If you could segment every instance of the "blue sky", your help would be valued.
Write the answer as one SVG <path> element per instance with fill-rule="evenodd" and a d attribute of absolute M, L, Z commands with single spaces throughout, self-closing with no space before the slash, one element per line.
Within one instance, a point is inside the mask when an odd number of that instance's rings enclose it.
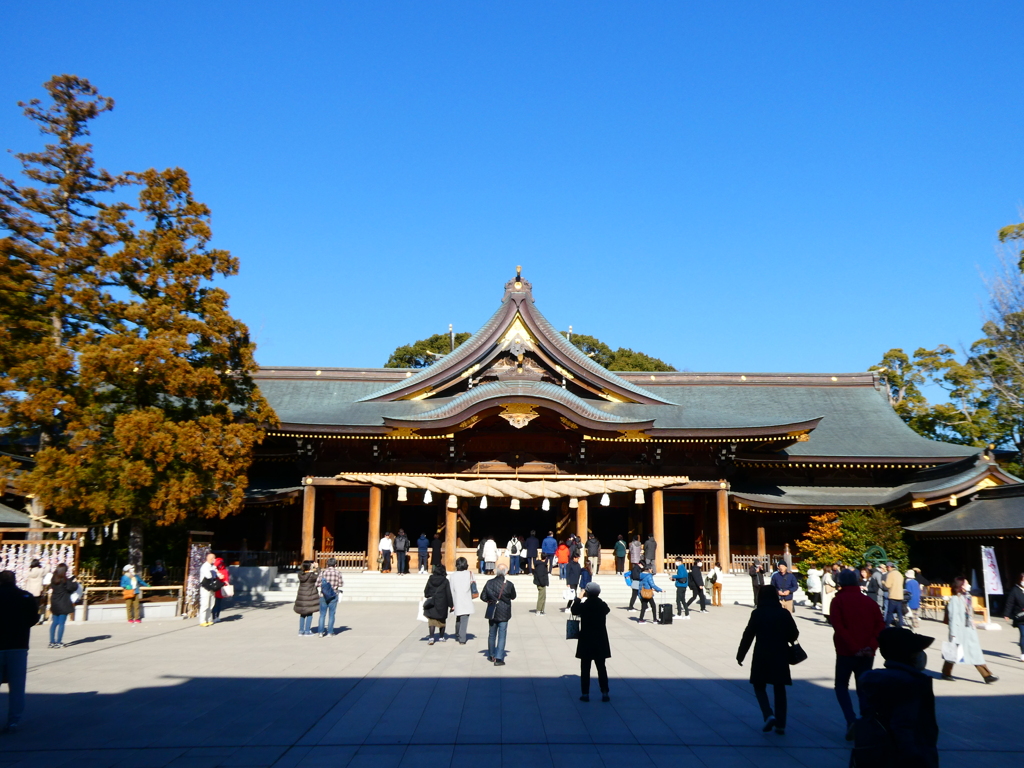
<path fill-rule="evenodd" d="M 233 311 L 250 325 L 263 365 L 380 366 L 395 346 L 448 328 L 475 331 L 496 307 L 504 281 L 522 264 L 541 308 L 554 324 L 661 357 L 681 368 L 712 371 L 863 371 L 889 348 L 968 344 L 978 336 L 985 293 L 981 273 L 995 268 L 996 231 L 1018 219 L 1024 196 L 1021 3 L 366 2 L 362 3 L 17 3 L 6 0 L 0 9 L 7 32 L 0 72 L 0 149 L 34 150 L 39 140 L 14 103 L 40 95 L 43 80 L 65 71 L 87 77 L 118 104 L 94 129 L 99 162 L 114 171 L 179 165 L 190 172 L 197 197 L 212 207 L 216 243 L 241 258 L 241 275 L 228 281 Z M 11 176 L 16 164 L 4 154 L 0 171 Z"/>

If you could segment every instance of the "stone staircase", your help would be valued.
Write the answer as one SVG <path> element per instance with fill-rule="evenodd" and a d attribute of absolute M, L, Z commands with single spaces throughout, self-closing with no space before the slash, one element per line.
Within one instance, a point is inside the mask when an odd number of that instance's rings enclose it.
<path fill-rule="evenodd" d="M 416 602 L 422 598 L 428 576 L 414 571 L 406 576 L 395 573 L 384 574 L 373 572 L 345 572 L 341 601 Z M 249 599 L 256 602 L 293 602 L 297 596 L 298 578 L 294 572 L 276 575 L 267 591 L 255 592 Z M 748 607 L 753 605 L 749 576 L 736 574 L 723 576 L 723 605 L 739 604 Z M 602 587 L 602 598 L 614 606 L 628 603 L 631 593 L 622 576 L 602 573 L 597 580 Z M 537 592 L 530 575 L 509 576 L 517 590 L 517 605 L 535 606 Z M 668 574 L 657 574 L 654 582 L 666 592 L 655 595 L 656 602 L 675 601 L 675 589 Z M 564 585 L 553 572 L 547 592 L 548 605 L 559 603 Z M 474 574 L 480 590 L 490 577 Z M 805 599 L 801 592 L 796 597 L 798 604 Z M 707 600 L 710 604 L 710 589 Z"/>

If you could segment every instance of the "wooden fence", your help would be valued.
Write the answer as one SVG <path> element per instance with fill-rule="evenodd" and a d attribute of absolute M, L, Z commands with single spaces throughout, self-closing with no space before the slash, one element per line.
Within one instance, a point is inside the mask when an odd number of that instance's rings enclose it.
<path fill-rule="evenodd" d="M 317 552 L 315 557 L 319 568 L 323 569 L 326 565 L 328 558 L 334 558 L 337 562 L 337 568 L 344 571 L 354 571 L 361 572 L 367 570 L 367 556 L 365 552 L 333 552 L 325 551 L 323 552 Z"/>

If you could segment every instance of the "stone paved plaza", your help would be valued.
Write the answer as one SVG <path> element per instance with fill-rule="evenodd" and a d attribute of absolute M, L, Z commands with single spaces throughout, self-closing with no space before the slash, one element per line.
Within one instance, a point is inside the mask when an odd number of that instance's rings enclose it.
<path fill-rule="evenodd" d="M 809 660 L 795 669 L 787 734 L 761 734 L 760 717 L 744 668 L 736 666 L 735 652 L 750 606 L 728 605 L 669 627 L 635 624 L 636 615 L 615 606 L 609 618 L 611 703 L 580 703 L 575 643 L 564 641 L 564 616 L 549 602 L 547 616 L 538 616 L 519 600 L 509 630 L 507 667 L 496 668 L 483 660 L 486 637 L 482 611 L 473 617 L 470 643 L 426 645 L 426 625 L 414 620 L 415 604 L 341 603 L 338 614 L 340 632 L 335 638 L 298 637 L 296 616 L 288 604 L 233 609 L 212 629 L 179 620 L 129 624 L 68 624 L 65 650 L 47 650 L 43 627 L 33 631 L 27 712 L 20 733 L 0 737 L 0 766 L 75 766 L 365 766 L 369 768 L 508 767 L 611 768 L 676 765 L 713 767 L 786 765 L 825 768 L 845 766 L 849 753 L 833 692 L 831 632 L 808 611 L 798 611 L 798 623 Z M 985 686 L 971 667 L 958 666 L 956 683 L 936 682 L 943 762 L 964 761 L 988 768 L 1024 765 L 1024 747 L 1014 727 L 1024 704 L 1024 668 L 1009 630 L 979 633 L 998 684 Z M 942 638 L 943 624 L 929 620 L 921 631 Z M 930 653 L 929 669 L 940 666 L 938 652 Z"/>

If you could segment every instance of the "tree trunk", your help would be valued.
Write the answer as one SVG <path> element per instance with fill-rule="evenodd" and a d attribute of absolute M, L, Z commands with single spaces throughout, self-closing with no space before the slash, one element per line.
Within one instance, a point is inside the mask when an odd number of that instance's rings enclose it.
<path fill-rule="evenodd" d="M 141 519 L 132 519 L 130 522 L 129 547 L 129 563 L 135 567 L 136 571 L 141 574 L 143 559 L 143 525 Z"/>

